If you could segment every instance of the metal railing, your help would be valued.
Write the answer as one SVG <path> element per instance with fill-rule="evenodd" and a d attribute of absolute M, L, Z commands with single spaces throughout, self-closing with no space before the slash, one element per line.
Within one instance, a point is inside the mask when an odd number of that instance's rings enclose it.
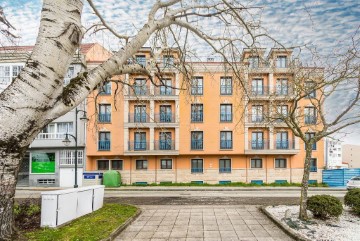
<path fill-rule="evenodd" d="M 146 123 L 150 122 L 150 119 L 148 114 L 146 113 L 130 113 L 128 118 L 128 122 L 131 123 Z"/>
<path fill-rule="evenodd" d="M 290 150 L 295 149 L 295 143 L 294 141 L 284 140 L 278 140 L 280 141 L 275 141 L 274 146 L 275 149 L 284 150 Z"/>
<path fill-rule="evenodd" d="M 249 149 L 256 150 L 262 150 L 267 149 L 265 150 L 269 149 L 269 140 L 252 140 L 250 141 L 249 142 Z"/>
<path fill-rule="evenodd" d="M 171 123 L 175 122 L 175 115 L 174 115 L 171 113 L 158 113 L 156 114 L 155 115 L 155 121 L 159 123 Z"/>
<path fill-rule="evenodd" d="M 99 114 L 98 115 L 98 121 L 102 123 L 106 123 L 111 122 L 111 113 L 107 113 L 103 114 L 101 113 Z"/>
<path fill-rule="evenodd" d="M 172 96 L 176 95 L 176 89 L 169 87 L 163 86 L 159 86 L 161 87 L 153 87 L 155 88 L 154 90 L 154 94 L 158 96 Z"/>
<path fill-rule="evenodd" d="M 203 173 L 203 168 L 191 168 L 191 173 Z"/>
<path fill-rule="evenodd" d="M 224 168 L 219 168 L 219 172 L 222 173 L 230 173 L 231 171 L 231 167 L 226 167 Z"/>
<path fill-rule="evenodd" d="M 154 149 L 157 150 L 175 150 L 175 141 L 173 140 L 156 140 L 154 143 Z"/>
<path fill-rule="evenodd" d="M 232 122 L 232 113 L 220 113 L 220 121 L 223 122 Z"/>
<path fill-rule="evenodd" d="M 191 149 L 194 150 L 202 150 L 203 148 L 203 140 L 192 140 L 191 143 Z"/>
<path fill-rule="evenodd" d="M 98 143 L 98 150 L 110 150 L 110 140 L 100 140 Z"/>
<path fill-rule="evenodd" d="M 305 124 L 316 124 L 317 120 L 316 116 L 310 115 L 304 117 L 305 119 Z"/>
<path fill-rule="evenodd" d="M 36 138 L 37 139 L 55 139 L 59 140 L 60 139 L 64 139 L 65 137 L 65 133 L 39 133 Z M 70 134 L 74 134 L 72 133 L 67 133 Z"/>
<path fill-rule="evenodd" d="M 260 114 L 255 114 L 257 115 L 251 114 L 249 114 L 248 117 L 248 122 L 251 123 L 261 123 L 265 122 L 265 116 Z"/>
<path fill-rule="evenodd" d="M 232 149 L 232 140 L 220 140 L 220 149 Z"/>
<path fill-rule="evenodd" d="M 129 141 L 128 144 L 128 150 L 131 151 L 142 151 L 149 150 L 149 142 L 145 141 Z"/>
<path fill-rule="evenodd" d="M 317 167 L 315 166 L 310 166 L 310 172 L 317 172 Z"/>
<path fill-rule="evenodd" d="M 250 87 L 249 95 L 254 97 L 269 96 L 269 86 L 261 86 L 263 87 L 259 88 Z"/>
<path fill-rule="evenodd" d="M 133 88 L 129 87 L 129 96 L 147 96 L 150 94 L 150 90 L 149 87 L 145 86 L 134 86 Z"/>

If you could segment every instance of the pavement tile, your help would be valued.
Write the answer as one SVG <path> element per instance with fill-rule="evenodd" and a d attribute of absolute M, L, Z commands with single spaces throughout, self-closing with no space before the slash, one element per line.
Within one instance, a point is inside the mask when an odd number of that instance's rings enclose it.
<path fill-rule="evenodd" d="M 274 239 L 270 237 L 269 239 L 269 237 L 259 238 L 257 236 L 257 241 L 274 241 Z"/>
<path fill-rule="evenodd" d="M 260 223 L 256 220 L 250 219 L 244 219 L 244 221 L 247 225 L 251 225 L 258 224 Z"/>
<path fill-rule="evenodd" d="M 204 239 L 207 240 L 207 238 L 219 238 L 220 240 L 220 232 L 218 231 L 209 231 L 205 230 L 204 233 Z"/>
<path fill-rule="evenodd" d="M 145 225 L 147 226 L 142 226 L 144 227 L 140 230 L 143 231 L 153 231 L 157 230 L 159 226 L 157 225 Z"/>
<path fill-rule="evenodd" d="M 196 230 L 198 231 L 194 230 L 189 231 L 191 230 L 189 230 L 187 234 L 187 238 L 203 238 L 204 236 L 204 231 L 202 230 Z"/>
<path fill-rule="evenodd" d="M 135 220 L 131 225 L 134 226 L 143 226 L 149 221 L 139 221 Z"/>
<path fill-rule="evenodd" d="M 139 233 L 136 231 L 126 231 L 122 233 L 121 234 L 121 235 L 117 237 L 120 239 L 132 239 Z"/>
<path fill-rule="evenodd" d="M 153 236 L 152 238 L 162 238 L 166 239 L 169 238 L 171 231 L 156 231 Z"/>
<path fill-rule="evenodd" d="M 170 238 L 186 238 L 187 234 L 187 231 L 183 232 L 185 231 L 175 231 L 173 230 L 170 234 Z"/>
<path fill-rule="evenodd" d="M 171 238 L 171 237 L 166 241 L 186 241 L 186 238 Z"/>
<path fill-rule="evenodd" d="M 200 237 L 195 238 L 191 237 L 186 238 L 186 241 L 202 241 L 205 239 L 203 238 L 198 238 Z"/>
<path fill-rule="evenodd" d="M 157 230 L 155 231 L 170 231 L 168 232 L 172 231 L 173 227 L 173 225 L 159 225 Z"/>
<path fill-rule="evenodd" d="M 254 231 L 259 230 L 264 230 L 263 226 L 258 224 L 252 224 L 247 226 L 251 229 L 250 230 Z"/>
<path fill-rule="evenodd" d="M 209 231 L 218 231 L 219 230 L 219 226 L 215 225 L 209 225 L 211 226 L 205 225 L 204 226 L 204 230 Z"/>
<path fill-rule="evenodd" d="M 250 231 L 249 227 L 248 226 L 244 224 L 245 225 L 235 225 L 233 226 L 236 232 L 237 231 Z"/>
<path fill-rule="evenodd" d="M 234 231 L 234 227 L 231 225 L 219 225 L 219 230 L 222 231 Z"/>
<path fill-rule="evenodd" d="M 236 225 L 245 224 L 245 221 L 241 219 L 237 220 L 231 220 L 232 225 Z"/>
<path fill-rule="evenodd" d="M 237 235 L 235 231 L 221 231 L 220 229 L 220 234 L 222 239 L 226 239 L 232 237 L 236 237 L 237 239 Z"/>
<path fill-rule="evenodd" d="M 269 236 L 269 233 L 264 230 L 252 230 L 253 233 L 255 237 L 260 238 L 269 238 L 270 234 Z"/>
<path fill-rule="evenodd" d="M 237 236 L 241 239 L 249 238 L 253 238 L 255 237 L 253 233 L 250 231 L 236 231 Z"/>
<path fill-rule="evenodd" d="M 148 238 L 148 239 L 152 238 L 152 237 L 154 233 L 154 231 L 142 231 L 138 233 L 135 238 L 138 239 L 143 239 Z"/>

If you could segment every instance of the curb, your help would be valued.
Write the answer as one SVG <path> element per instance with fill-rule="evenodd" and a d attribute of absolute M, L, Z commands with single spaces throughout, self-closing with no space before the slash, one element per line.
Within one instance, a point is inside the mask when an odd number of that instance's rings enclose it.
<path fill-rule="evenodd" d="M 297 241 L 312 241 L 312 240 L 299 235 L 286 225 L 284 224 L 267 211 L 265 206 L 261 206 L 263 207 L 260 207 L 260 211 L 264 213 L 267 217 L 281 229 L 292 238 L 296 240 Z"/>
<path fill-rule="evenodd" d="M 110 237 L 100 240 L 101 241 L 110 241 L 115 240 L 117 236 L 133 222 L 142 212 L 143 211 L 139 208 L 135 214 L 124 223 L 122 224 L 115 230 L 108 236 Z"/>

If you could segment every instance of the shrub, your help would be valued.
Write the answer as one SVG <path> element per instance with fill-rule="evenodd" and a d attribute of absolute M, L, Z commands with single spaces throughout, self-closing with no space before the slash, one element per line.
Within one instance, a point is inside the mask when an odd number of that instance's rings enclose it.
<path fill-rule="evenodd" d="M 308 197 L 307 204 L 307 209 L 311 211 L 313 214 L 315 218 L 325 219 L 327 218 L 334 217 L 338 217 L 342 214 L 343 210 L 343 208 L 342 204 L 338 198 L 328 195 L 316 195 L 309 198 Z"/>
<path fill-rule="evenodd" d="M 344 198 L 345 205 L 346 205 L 352 208 L 353 211 L 359 215 L 360 215 L 360 189 L 358 188 L 356 189 L 352 189 L 347 192 Z"/>
<path fill-rule="evenodd" d="M 40 225 L 40 219 L 41 209 L 39 201 L 34 199 L 28 199 L 22 202 L 14 204 L 14 217 L 16 225 L 19 229 L 24 230 L 31 230 L 39 227 Z"/>

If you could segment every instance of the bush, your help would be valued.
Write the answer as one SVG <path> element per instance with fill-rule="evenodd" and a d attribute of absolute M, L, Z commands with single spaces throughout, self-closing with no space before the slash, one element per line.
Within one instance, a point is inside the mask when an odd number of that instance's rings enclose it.
<path fill-rule="evenodd" d="M 353 211 L 359 215 L 360 215 L 360 189 L 358 188 L 356 189 L 352 189 L 347 192 L 344 198 L 345 205 L 346 205 L 352 208 Z"/>
<path fill-rule="evenodd" d="M 338 217 L 342 214 L 343 210 L 343 208 L 342 204 L 338 198 L 328 195 L 316 195 L 309 198 L 308 197 L 307 204 L 307 209 L 311 211 L 313 214 L 315 218 L 325 219 L 327 218 L 334 217 Z"/>
<path fill-rule="evenodd" d="M 39 201 L 34 199 L 28 199 L 20 203 L 16 203 L 14 206 L 14 217 L 16 225 L 20 230 L 30 230 L 38 228 L 40 225 L 40 219 L 41 209 Z"/>

